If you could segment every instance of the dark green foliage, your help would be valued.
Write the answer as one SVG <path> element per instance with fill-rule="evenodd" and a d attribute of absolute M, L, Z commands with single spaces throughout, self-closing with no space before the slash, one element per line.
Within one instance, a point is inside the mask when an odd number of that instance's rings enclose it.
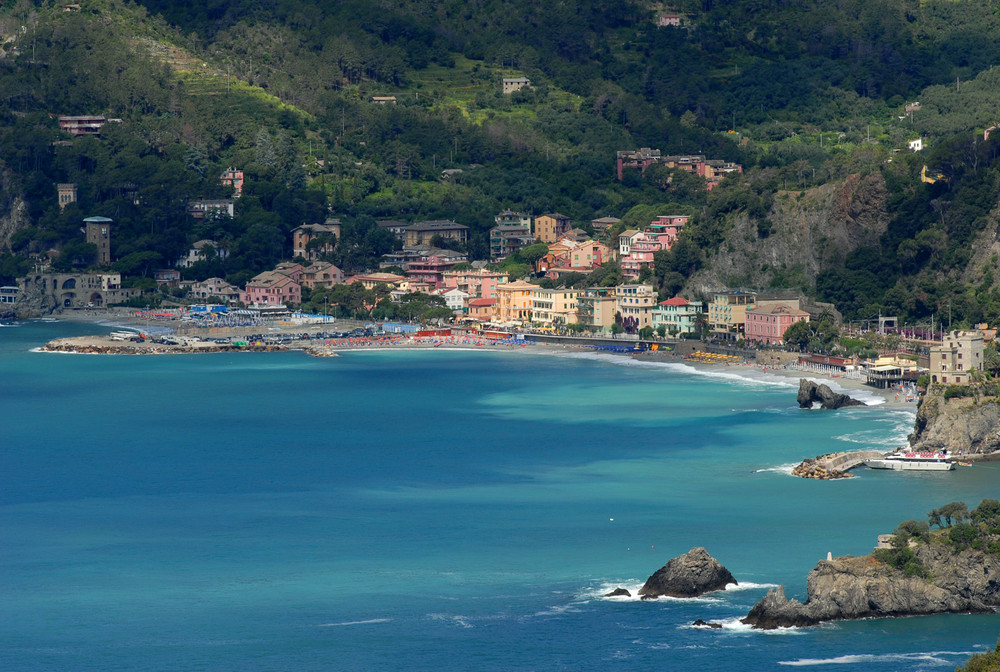
<path fill-rule="evenodd" d="M 1000 640 L 998 640 L 995 650 L 973 655 L 967 662 L 965 666 L 956 668 L 956 672 L 997 672 L 1000 668 Z"/>
<path fill-rule="evenodd" d="M 875 559 L 899 570 L 903 571 L 906 576 L 910 576 L 924 578 L 928 578 L 929 574 L 926 568 L 909 547 L 901 547 L 903 548 L 880 549 L 875 550 L 872 555 Z"/>

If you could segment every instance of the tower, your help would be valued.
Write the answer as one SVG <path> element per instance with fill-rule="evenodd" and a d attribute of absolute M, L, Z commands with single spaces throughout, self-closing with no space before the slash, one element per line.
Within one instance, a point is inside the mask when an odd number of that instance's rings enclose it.
<path fill-rule="evenodd" d="M 102 266 L 106 266 L 110 264 L 110 225 L 113 220 L 99 216 L 93 216 L 84 219 L 86 230 L 86 242 L 93 243 L 97 246 L 97 265 Z"/>
<path fill-rule="evenodd" d="M 73 183 L 57 183 L 58 201 L 60 209 L 64 209 L 69 203 L 77 202 L 77 184 Z"/>

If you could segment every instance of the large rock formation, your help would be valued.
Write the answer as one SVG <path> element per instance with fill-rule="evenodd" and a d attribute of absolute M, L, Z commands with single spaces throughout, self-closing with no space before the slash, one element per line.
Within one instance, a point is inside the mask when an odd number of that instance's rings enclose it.
<path fill-rule="evenodd" d="M 725 589 L 726 585 L 737 583 L 732 574 L 701 547 L 697 547 L 683 555 L 672 559 L 650 577 L 638 592 L 644 599 L 662 596 L 677 597 L 696 597 L 707 592 Z"/>
<path fill-rule="evenodd" d="M 889 193 L 882 175 L 876 172 L 865 176 L 849 175 L 841 182 L 828 183 L 801 191 L 797 189 L 778 191 L 765 212 L 751 207 L 739 209 L 729 216 L 726 238 L 718 248 L 708 254 L 705 265 L 690 278 L 684 289 L 692 293 L 710 293 L 720 286 L 769 287 L 777 274 L 787 269 L 794 269 L 812 282 L 823 270 L 842 266 L 846 256 L 859 247 L 878 247 L 881 235 L 885 232 L 890 218 L 887 205 Z M 760 179 L 773 179 L 764 172 L 759 175 Z"/>
<path fill-rule="evenodd" d="M 800 385 L 797 400 L 801 408 L 812 408 L 815 402 L 819 402 L 824 409 L 835 409 L 847 406 L 864 406 L 863 402 L 853 399 L 847 395 L 834 392 L 826 384 L 818 384 L 806 379 L 800 379 Z"/>
<path fill-rule="evenodd" d="M 921 398 L 915 420 L 914 432 L 908 437 L 913 450 L 926 451 L 946 449 L 953 454 L 991 453 L 1000 449 L 1000 401 L 995 397 L 975 396 L 944 399 L 945 385 L 933 385 Z"/>
<path fill-rule="evenodd" d="M 878 617 L 910 616 L 943 613 L 990 613 L 1000 602 L 1000 559 L 970 550 L 957 554 L 943 545 L 923 544 L 913 548 L 915 554 L 929 571 L 930 580 L 908 575 L 868 556 L 863 557 L 845 556 L 822 561 L 809 573 L 807 581 L 807 599 L 805 603 L 787 599 L 783 587 L 769 591 L 765 597 L 754 606 L 743 622 L 761 629 L 812 625 L 824 621 Z"/>

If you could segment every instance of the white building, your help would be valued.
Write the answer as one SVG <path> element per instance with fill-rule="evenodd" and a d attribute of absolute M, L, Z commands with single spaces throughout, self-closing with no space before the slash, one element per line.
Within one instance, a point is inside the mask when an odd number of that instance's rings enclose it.
<path fill-rule="evenodd" d="M 469 294 L 457 288 L 454 288 L 442 294 L 448 308 L 454 311 L 463 311 L 467 310 Z"/>

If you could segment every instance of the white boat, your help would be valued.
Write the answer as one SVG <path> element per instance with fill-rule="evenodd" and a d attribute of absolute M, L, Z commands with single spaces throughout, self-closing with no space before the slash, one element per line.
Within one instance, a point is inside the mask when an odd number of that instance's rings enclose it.
<path fill-rule="evenodd" d="M 867 460 L 863 463 L 870 468 L 877 469 L 900 470 L 940 471 L 954 470 L 955 464 L 949 460 L 947 451 L 933 452 L 904 452 L 898 451 L 876 459 Z"/>

